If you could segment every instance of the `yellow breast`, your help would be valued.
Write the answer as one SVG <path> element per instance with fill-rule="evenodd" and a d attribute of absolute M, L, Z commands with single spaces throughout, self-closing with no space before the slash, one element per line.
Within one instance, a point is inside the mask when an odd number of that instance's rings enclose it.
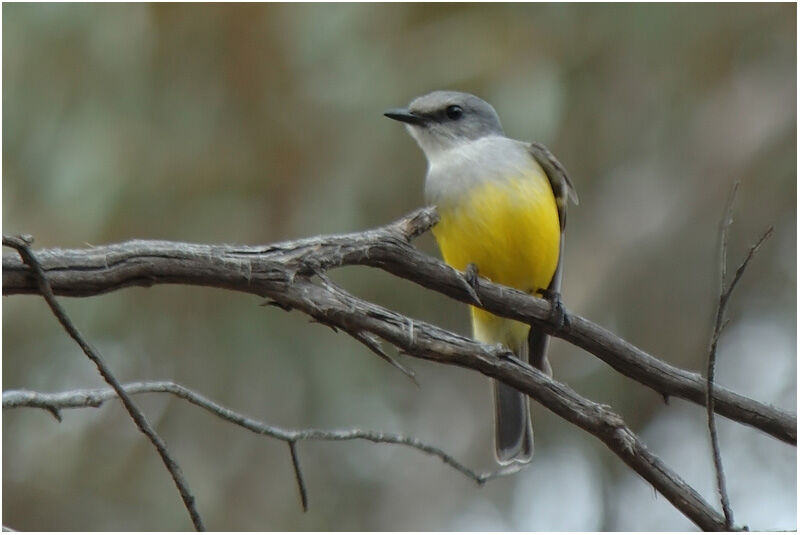
<path fill-rule="evenodd" d="M 499 181 L 491 181 L 475 186 L 457 200 L 439 207 L 440 222 L 433 230 L 445 261 L 456 269 L 464 270 L 469 263 L 475 263 L 480 275 L 493 281 L 531 293 L 548 286 L 555 272 L 559 258 L 560 228 L 555 200 L 549 182 L 543 172 L 538 169 L 525 176 Z M 482 315 L 480 310 L 474 310 L 473 314 Z"/>

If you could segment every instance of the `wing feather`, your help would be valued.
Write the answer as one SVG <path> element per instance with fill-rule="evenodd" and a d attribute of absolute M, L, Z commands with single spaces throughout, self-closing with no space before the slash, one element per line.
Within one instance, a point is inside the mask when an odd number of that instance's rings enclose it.
<path fill-rule="evenodd" d="M 529 151 L 532 156 L 542 168 L 547 176 L 556 200 L 561 231 L 560 240 L 559 257 L 555 273 L 548 287 L 553 292 L 560 292 L 562 273 L 564 242 L 567 204 L 570 199 L 577 206 L 579 202 L 577 193 L 565 168 L 551 152 L 542 144 L 534 142 L 529 145 Z M 549 343 L 549 336 L 538 328 L 531 327 L 528 340 L 530 362 L 536 367 L 548 375 L 552 373 L 547 357 L 547 350 Z"/>

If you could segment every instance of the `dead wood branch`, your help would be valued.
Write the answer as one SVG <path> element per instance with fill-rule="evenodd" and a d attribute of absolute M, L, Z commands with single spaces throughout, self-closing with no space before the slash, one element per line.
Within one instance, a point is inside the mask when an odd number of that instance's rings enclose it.
<path fill-rule="evenodd" d="M 405 446 L 440 459 L 444 463 L 480 485 L 497 478 L 519 472 L 519 466 L 506 467 L 490 472 L 475 472 L 441 449 L 415 438 L 400 434 L 380 432 L 358 429 L 325 430 L 317 429 L 287 429 L 268 424 L 252 418 L 219 404 L 197 392 L 171 381 L 143 381 L 124 384 L 123 388 L 128 395 L 151 393 L 167 393 L 184 400 L 220 418 L 254 433 L 286 442 L 292 449 L 292 457 L 296 459 L 296 443 L 303 441 L 338 441 L 363 440 L 380 444 L 391 444 Z M 118 397 L 112 388 L 100 389 L 83 389 L 54 393 L 46 393 L 29 390 L 10 390 L 2 393 L 2 409 L 26 408 L 37 408 L 53 413 L 68 409 L 96 408 Z M 297 478 L 304 510 L 307 506 L 306 488 L 302 478 Z M 296 471 L 299 464 L 294 462 Z"/>
<path fill-rule="evenodd" d="M 612 410 L 584 398 L 517 359 L 504 348 L 488 346 L 356 298 L 321 276 L 329 268 L 351 264 L 373 265 L 428 286 L 434 281 L 442 285 L 436 289 L 463 300 L 472 299 L 464 288 L 463 276 L 440 262 L 417 252 L 409 243 L 412 237 L 428 229 L 437 220 L 433 210 L 421 210 L 389 226 L 357 234 L 309 239 L 262 247 L 211 246 L 137 241 L 98 250 L 41 252 L 45 258 L 57 260 L 50 264 L 53 286 L 68 295 L 89 295 L 128 286 L 170 282 L 209 285 L 245 291 L 267 297 L 283 309 L 298 309 L 321 323 L 350 332 L 371 333 L 396 346 L 401 352 L 428 360 L 470 368 L 514 386 L 560 416 L 599 438 L 621 459 L 661 492 L 669 501 L 702 529 L 714 530 L 725 529 L 725 520 L 695 491 L 658 459 Z M 547 326 L 548 303 L 497 285 L 481 283 L 478 296 L 486 309 L 509 316 Z M 24 269 L 14 271 L 12 260 L 4 274 L 4 293 L 31 293 L 24 285 L 30 276 Z M 567 333 L 572 333 L 582 320 L 578 316 L 570 318 Z M 89 271 L 100 277 L 80 278 Z M 10 284 L 16 274 L 18 286 Z M 515 299 L 522 306 L 513 307 Z"/>
<path fill-rule="evenodd" d="M 728 303 L 732 294 L 749 263 L 763 243 L 772 235 L 774 228 L 770 227 L 750 249 L 737 269 L 731 282 L 726 287 L 727 269 L 727 250 L 730 227 L 733 221 L 733 209 L 736 196 L 740 184 L 737 180 L 733 186 L 722 218 L 720 234 L 720 256 L 719 260 L 720 282 L 719 298 L 717 303 L 714 326 L 709 345 L 707 365 L 707 393 L 706 397 L 707 419 L 717 483 L 717 489 L 724 515 L 727 529 L 733 529 L 734 523 L 733 512 L 727 490 L 714 414 L 714 401 L 716 359 L 718 342 L 727 323 L 725 316 Z"/>
<path fill-rule="evenodd" d="M 205 528 L 196 506 L 195 499 L 184 476 L 180 467 L 168 449 L 166 443 L 158 434 L 141 411 L 127 394 L 100 354 L 82 335 L 56 299 L 51 287 L 41 265 L 29 246 L 31 241 L 30 237 L 9 237 L 3 236 L 3 245 L 16 249 L 22 260 L 32 271 L 39 291 L 56 317 L 70 337 L 75 340 L 89 359 L 94 363 L 103 379 L 108 383 L 122 402 L 124 407 L 137 427 L 153 444 L 176 485 L 196 531 L 204 531 Z M 50 409 L 56 418 L 60 419 L 58 411 Z"/>
<path fill-rule="evenodd" d="M 204 245 L 172 242 L 135 240 L 118 244 L 71 250 L 53 249 L 36 251 L 55 294 L 70 296 L 92 296 L 131 286 L 150 286 L 154 284 L 187 284 L 220 287 L 264 296 L 283 307 L 290 306 L 280 297 L 296 281 L 338 266 L 361 265 L 376 267 L 466 303 L 476 304 L 498 315 L 548 327 L 550 313 L 547 301 L 483 280 L 475 291 L 466 284 L 462 275 L 440 261 L 418 251 L 409 244 L 410 240 L 430 228 L 436 221 L 435 209 L 430 208 L 417 211 L 387 226 L 358 233 L 312 238 L 263 246 Z M 553 334 L 595 355 L 621 373 L 667 396 L 676 396 L 706 406 L 707 381 L 700 374 L 676 368 L 652 356 L 605 329 L 578 315 L 567 314 L 567 325 Z M 796 414 L 744 397 L 716 384 L 713 392 L 715 413 L 754 427 L 790 444 L 796 445 Z M 15 255 L 3 255 L 3 295 L 38 293 L 36 282 L 29 270 Z M 406 326 L 412 335 L 413 323 Z"/>

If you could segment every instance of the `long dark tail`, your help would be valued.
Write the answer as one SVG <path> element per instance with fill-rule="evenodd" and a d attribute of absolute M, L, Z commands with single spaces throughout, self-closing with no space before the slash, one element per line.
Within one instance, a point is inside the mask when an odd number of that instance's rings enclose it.
<path fill-rule="evenodd" d="M 549 362 L 547 358 L 547 354 L 550 338 L 547 334 L 536 328 L 531 327 L 528 337 L 528 342 L 529 360 L 530 364 L 547 375 L 552 377 L 552 370 Z"/>
<path fill-rule="evenodd" d="M 495 413 L 495 451 L 498 462 L 502 464 L 517 463 L 526 463 L 531 460 L 533 453 L 533 437 L 528 398 L 515 389 L 498 381 L 494 381 Z M 515 352 L 521 360 L 527 360 L 528 354 L 528 343 L 522 343 L 521 347 L 515 348 Z"/>
<path fill-rule="evenodd" d="M 530 413 L 528 398 L 515 389 L 500 382 L 494 381 L 495 409 L 495 443 L 497 460 L 502 464 L 508 464 L 513 462 L 526 463 L 531 460 L 533 453 L 532 419 Z M 547 358 L 547 351 L 549 344 L 549 336 L 540 330 L 532 327 L 527 339 L 515 352 L 521 360 L 527 360 L 534 366 L 547 375 L 552 375 L 551 367 Z"/>

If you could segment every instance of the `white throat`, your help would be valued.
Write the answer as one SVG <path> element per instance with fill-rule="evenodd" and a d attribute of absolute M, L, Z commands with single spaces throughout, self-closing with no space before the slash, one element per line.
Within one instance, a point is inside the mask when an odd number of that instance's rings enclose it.
<path fill-rule="evenodd" d="M 527 150 L 527 146 L 521 142 L 502 136 L 487 136 L 474 140 L 464 140 L 448 148 L 442 147 L 422 147 L 428 161 L 428 169 L 425 186 L 426 203 L 445 204 L 457 200 L 475 186 L 494 180 L 505 180 L 530 172 L 532 166 L 537 165 Z"/>

